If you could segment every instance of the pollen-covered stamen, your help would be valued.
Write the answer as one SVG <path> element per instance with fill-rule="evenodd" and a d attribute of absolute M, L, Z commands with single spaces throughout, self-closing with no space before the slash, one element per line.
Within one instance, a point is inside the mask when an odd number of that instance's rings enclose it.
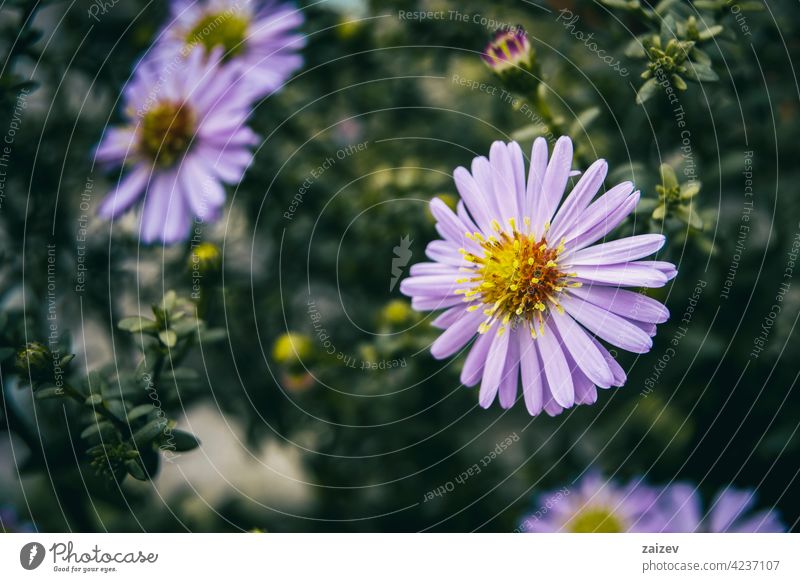
<path fill-rule="evenodd" d="M 192 109 L 184 103 L 165 101 L 157 104 L 144 113 L 141 123 L 141 127 L 139 145 L 141 153 L 160 166 L 171 166 L 178 160 L 179 156 L 187 150 L 196 131 L 196 117 Z"/>
<path fill-rule="evenodd" d="M 241 14 L 237 14 L 235 10 L 227 10 L 219 13 L 208 13 L 198 21 L 186 36 L 186 42 L 190 47 L 201 43 L 209 52 L 220 45 L 224 50 L 223 58 L 227 60 L 241 52 L 245 45 L 249 24 L 249 20 Z"/>
<path fill-rule="evenodd" d="M 467 269 L 473 275 L 461 277 L 459 283 L 469 283 L 469 287 L 457 290 L 464 295 L 464 301 L 474 303 L 468 309 L 475 312 L 482 305 L 488 318 L 480 327 L 479 331 L 483 333 L 490 328 L 495 320 L 501 320 L 502 325 L 498 332 L 502 333 L 511 321 L 529 321 L 532 335 L 536 336 L 536 327 L 543 333 L 545 312 L 550 308 L 564 312 L 558 301 L 558 296 L 566 286 L 579 287 L 580 283 L 568 281 L 574 274 L 563 273 L 558 263 L 558 257 L 564 249 L 563 241 L 557 246 L 550 246 L 544 236 L 540 238 L 519 232 L 514 221 L 508 221 L 512 228 L 508 231 L 500 229 L 498 223 L 494 223 L 496 234 L 488 237 L 470 233 L 468 237 L 479 245 L 483 252 L 482 256 L 462 250 L 463 258 L 471 264 Z"/>

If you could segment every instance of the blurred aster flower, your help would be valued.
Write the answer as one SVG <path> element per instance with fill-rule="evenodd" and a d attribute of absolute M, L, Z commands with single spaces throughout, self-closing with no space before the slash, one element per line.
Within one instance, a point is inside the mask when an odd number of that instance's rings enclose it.
<path fill-rule="evenodd" d="M 171 19 L 159 36 L 156 51 L 156 58 L 167 58 L 184 55 L 195 47 L 200 45 L 208 56 L 216 49 L 222 49 L 221 59 L 236 69 L 253 92 L 254 97 L 259 98 L 277 90 L 303 63 L 303 57 L 298 52 L 305 44 L 305 36 L 295 30 L 305 21 L 302 12 L 292 5 L 270 0 L 174 0 L 172 4 Z"/>
<path fill-rule="evenodd" d="M 519 378 L 529 414 L 557 414 L 574 404 L 591 404 L 597 400 L 596 387 L 623 386 L 627 375 L 596 337 L 617 347 L 640 354 L 650 351 L 657 324 L 668 320 L 668 310 L 656 301 L 621 287 L 661 287 L 678 273 L 672 263 L 639 260 L 658 251 L 666 241 L 661 234 L 640 235 L 594 245 L 634 210 L 640 195 L 629 181 L 616 185 L 592 203 L 607 174 L 607 162 L 598 159 L 583 175 L 559 208 L 570 173 L 573 149 L 571 139 L 562 136 L 556 143 L 550 163 L 545 139 L 535 140 L 526 184 L 523 152 L 517 143 L 494 142 L 489 157 L 474 158 L 471 173 L 461 166 L 454 171 L 454 180 L 462 198 L 455 213 L 435 197 L 430 204 L 442 239 L 430 243 L 425 252 L 434 262 L 415 264 L 400 290 L 412 299 L 412 306 L 419 310 L 446 309 L 433 323 L 444 331 L 432 345 L 431 354 L 439 360 L 454 355 L 477 334 L 461 373 L 461 381 L 469 387 L 481 382 L 479 404 L 486 409 L 499 394 L 500 406 L 508 408 L 516 402 Z"/>
<path fill-rule="evenodd" d="M 622 487 L 605 480 L 596 473 L 590 473 L 573 489 L 568 488 L 543 494 L 538 499 L 538 508 L 522 520 L 519 530 L 528 533 L 599 533 L 654 532 L 665 531 L 666 517 L 659 507 L 657 491 L 636 481 Z"/>
<path fill-rule="evenodd" d="M 700 497 L 695 487 L 681 483 L 669 487 L 664 494 L 663 509 L 668 518 L 667 527 L 669 531 L 677 532 L 740 533 L 754 533 L 785 532 L 786 529 L 775 510 L 767 510 L 751 513 L 755 500 L 755 495 L 752 491 L 729 488 L 723 489 L 717 496 L 706 514 L 702 510 Z"/>
<path fill-rule="evenodd" d="M 158 241 L 173 243 L 188 238 L 193 216 L 204 222 L 217 220 L 225 199 L 223 183 L 234 184 L 239 182 L 252 159 L 251 147 L 258 143 L 258 137 L 244 125 L 251 111 L 251 97 L 237 81 L 237 72 L 218 65 L 219 58 L 204 59 L 201 49 L 195 49 L 180 69 L 167 71 L 152 62 L 143 62 L 137 67 L 132 81 L 125 89 L 126 127 L 109 129 L 97 149 L 96 160 L 111 166 L 124 165 L 130 169 L 99 207 L 99 215 L 113 220 L 129 209 L 145 194 L 140 229 L 141 240 L 146 243 Z M 216 58 L 222 53 L 217 49 Z"/>

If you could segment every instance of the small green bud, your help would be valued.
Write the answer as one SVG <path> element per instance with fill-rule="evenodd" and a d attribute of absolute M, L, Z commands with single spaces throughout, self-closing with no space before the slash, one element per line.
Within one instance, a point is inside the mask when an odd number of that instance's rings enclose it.
<path fill-rule="evenodd" d="M 17 371 L 24 376 L 29 376 L 34 381 L 52 380 L 53 376 L 53 356 L 46 346 L 39 342 L 29 342 L 17 352 L 15 364 Z"/>
<path fill-rule="evenodd" d="M 310 338 L 303 334 L 292 332 L 281 335 L 275 342 L 272 351 L 273 359 L 280 364 L 286 365 L 301 361 L 309 357 L 312 349 Z"/>
<path fill-rule="evenodd" d="M 405 323 L 410 317 L 414 313 L 408 302 L 400 299 L 395 299 L 387 303 L 381 311 L 381 320 L 392 325 L 399 325 Z"/>
<path fill-rule="evenodd" d="M 222 258 L 221 252 L 218 246 L 210 242 L 204 242 L 192 248 L 189 260 L 189 268 L 193 273 L 197 273 L 203 276 L 209 277 L 218 275 L 220 271 Z"/>

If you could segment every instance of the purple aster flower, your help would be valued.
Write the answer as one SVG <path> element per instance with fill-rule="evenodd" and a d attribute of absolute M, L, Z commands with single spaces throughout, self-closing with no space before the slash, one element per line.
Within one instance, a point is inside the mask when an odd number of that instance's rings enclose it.
<path fill-rule="evenodd" d="M 188 238 L 193 216 L 202 221 L 217 220 L 225 199 L 224 183 L 234 184 L 239 182 L 252 159 L 251 149 L 259 139 L 245 124 L 251 110 L 250 96 L 236 82 L 236 72 L 217 64 L 218 59 L 204 59 L 201 49 L 195 49 L 178 69 L 168 71 L 151 62 L 143 62 L 136 69 L 133 79 L 124 91 L 126 126 L 109 129 L 95 152 L 98 161 L 112 167 L 123 165 L 128 169 L 113 192 L 106 197 L 98 211 L 103 218 L 116 219 L 144 196 L 140 227 L 141 240 L 146 243 L 157 241 L 172 243 Z"/>
<path fill-rule="evenodd" d="M 700 497 L 695 487 L 681 483 L 668 487 L 663 494 L 663 510 L 667 517 L 666 531 L 681 532 L 740 533 L 774 533 L 785 532 L 786 528 L 780 520 L 778 513 L 773 510 L 751 512 L 756 500 L 754 492 L 729 488 L 723 489 L 716 497 L 707 512 L 703 513 Z"/>
<path fill-rule="evenodd" d="M 0 533 L 18 533 L 33 532 L 34 528 L 32 523 L 20 520 L 17 512 L 13 507 L 6 505 L 0 505 Z"/>
<path fill-rule="evenodd" d="M 623 487 L 605 480 L 596 473 L 588 473 L 576 487 L 568 487 L 539 496 L 537 508 L 523 519 L 519 527 L 520 531 L 528 533 L 599 533 L 654 532 L 662 531 L 667 519 L 659 508 L 657 492 L 651 488 L 634 481 Z"/>
<path fill-rule="evenodd" d="M 461 374 L 461 382 L 470 387 L 480 383 L 479 404 L 487 409 L 498 395 L 501 407 L 508 408 L 516 401 L 520 380 L 527 409 L 534 416 L 543 410 L 553 416 L 576 404 L 591 404 L 597 400 L 596 387 L 623 386 L 627 375 L 598 339 L 630 352 L 649 352 L 657 324 L 668 320 L 668 310 L 657 301 L 622 287 L 661 287 L 678 273 L 672 263 L 640 260 L 658 251 L 666 241 L 662 235 L 647 234 L 596 244 L 634 210 L 640 195 L 629 181 L 619 184 L 592 202 L 605 178 L 608 164 L 599 159 L 584 173 L 564 201 L 560 203 L 570 175 L 573 149 L 569 137 L 559 138 L 549 162 L 546 141 L 540 137 L 533 145 L 530 170 L 526 181 L 523 152 L 517 143 L 494 142 L 489 157 L 474 158 L 471 173 L 463 167 L 455 169 L 454 180 L 462 198 L 455 213 L 436 197 L 430 204 L 441 239 L 429 243 L 425 253 L 433 261 L 414 265 L 401 287 L 416 310 L 445 310 L 433 323 L 444 331 L 430 348 L 434 358 L 448 358 L 466 346 L 476 334 Z"/>
<path fill-rule="evenodd" d="M 172 2 L 171 19 L 159 36 L 156 50 L 157 58 L 169 58 L 184 55 L 196 46 L 202 46 L 208 55 L 217 48 L 222 49 L 221 58 L 237 70 L 248 84 L 255 97 L 261 97 L 279 89 L 290 76 L 303 65 L 303 58 L 298 52 L 305 44 L 305 36 L 296 30 L 304 21 L 303 13 L 292 5 L 269 0 L 176 0 Z"/>

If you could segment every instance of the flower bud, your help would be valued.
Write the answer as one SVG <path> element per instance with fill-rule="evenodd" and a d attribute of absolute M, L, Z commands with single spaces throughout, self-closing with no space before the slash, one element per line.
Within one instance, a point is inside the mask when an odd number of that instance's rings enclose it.
<path fill-rule="evenodd" d="M 381 319 L 391 325 L 399 325 L 405 323 L 414 312 L 407 301 L 396 299 L 387 303 L 381 311 Z"/>
<path fill-rule="evenodd" d="M 290 332 L 280 336 L 275 342 L 273 346 L 272 354 L 275 361 L 280 364 L 287 365 L 302 361 L 310 356 L 312 348 L 310 339 L 306 335 L 294 332 Z"/>
<path fill-rule="evenodd" d="M 529 94 L 534 91 L 538 83 L 536 66 L 535 51 L 531 45 L 523 28 L 517 27 L 511 29 L 499 30 L 484 50 L 482 57 L 489 67 L 503 82 L 512 91 Z"/>
<path fill-rule="evenodd" d="M 39 342 L 29 342 L 17 352 L 15 364 L 17 371 L 23 376 L 29 376 L 34 382 L 37 381 L 52 379 L 53 375 L 53 366 L 52 355 L 45 345 Z"/>
<path fill-rule="evenodd" d="M 194 273 L 198 273 L 203 276 L 212 277 L 219 274 L 221 266 L 221 253 L 219 247 L 213 243 L 209 242 L 204 242 L 192 248 L 191 254 L 189 260 L 189 269 Z"/>

